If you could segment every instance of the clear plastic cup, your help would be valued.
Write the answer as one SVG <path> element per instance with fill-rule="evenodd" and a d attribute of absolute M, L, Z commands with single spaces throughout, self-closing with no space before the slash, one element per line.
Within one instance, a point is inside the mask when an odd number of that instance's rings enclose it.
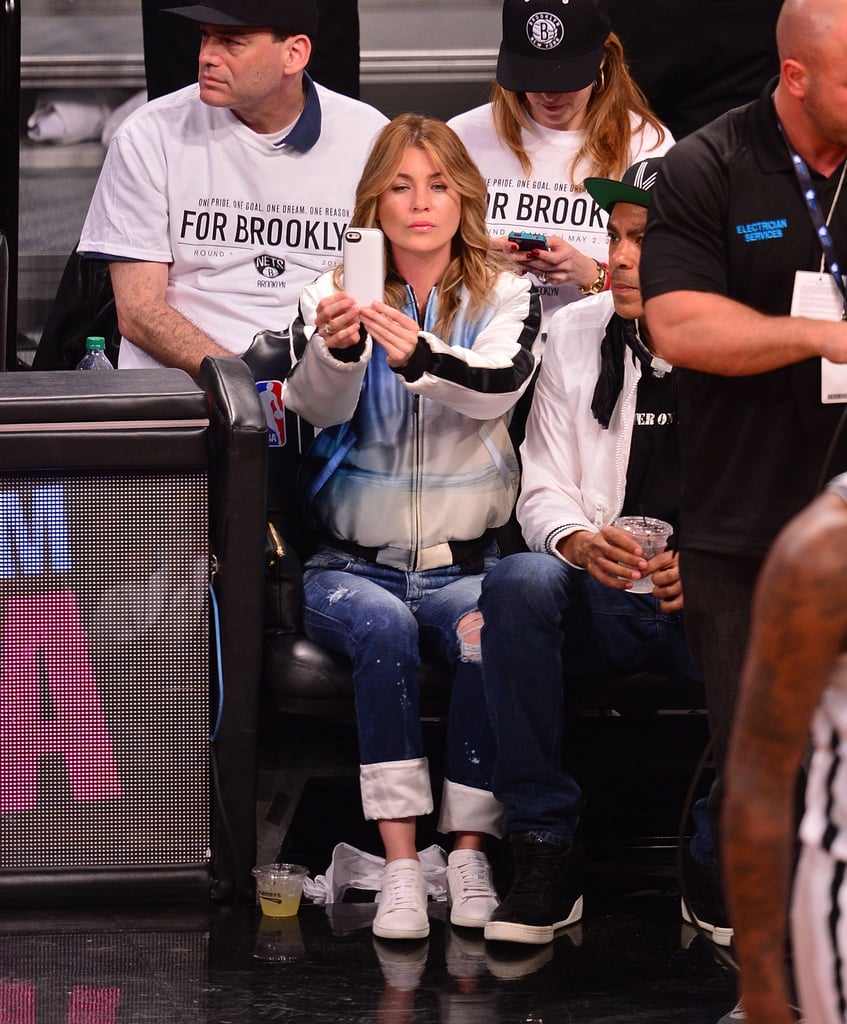
<path fill-rule="evenodd" d="M 308 867 L 284 862 L 254 867 L 251 874 L 256 878 L 257 898 L 263 914 L 272 917 L 289 917 L 297 914 L 300 903 L 304 881 L 308 875 Z"/>
<path fill-rule="evenodd" d="M 615 526 L 631 534 L 638 542 L 642 548 L 644 559 L 649 560 L 666 549 L 668 540 L 673 532 L 672 525 L 662 520 L 645 516 L 628 516 L 619 518 L 614 522 Z M 648 575 L 634 581 L 629 593 L 652 593 L 653 589 L 652 575 Z"/>

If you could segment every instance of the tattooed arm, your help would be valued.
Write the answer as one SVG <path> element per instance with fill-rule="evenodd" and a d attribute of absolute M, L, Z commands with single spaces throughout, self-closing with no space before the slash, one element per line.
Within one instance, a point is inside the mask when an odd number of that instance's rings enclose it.
<path fill-rule="evenodd" d="M 789 1006 L 789 986 L 785 963 L 788 910 L 796 829 L 795 788 L 813 714 L 843 644 L 847 627 L 847 504 L 834 493 L 824 493 L 782 531 L 770 552 L 757 585 L 751 633 L 725 776 L 727 789 L 723 821 L 725 875 L 741 973 L 741 997 L 749 1024 L 792 1024 L 797 1018 Z"/>

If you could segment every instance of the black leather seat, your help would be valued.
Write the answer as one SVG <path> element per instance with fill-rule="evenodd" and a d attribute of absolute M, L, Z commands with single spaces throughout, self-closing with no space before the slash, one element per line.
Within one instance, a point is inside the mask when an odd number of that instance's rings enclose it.
<path fill-rule="evenodd" d="M 275 708 L 281 713 L 324 718 L 353 723 L 355 719 L 353 701 L 354 687 L 350 659 L 326 649 L 299 633 L 280 633 L 266 637 L 263 674 L 267 691 L 272 695 Z M 425 718 L 443 718 L 446 713 L 450 688 L 449 668 L 439 662 L 424 660 L 419 671 L 420 701 L 421 715 Z"/>
<path fill-rule="evenodd" d="M 265 637 L 263 675 L 266 692 L 272 695 L 274 706 L 280 713 L 353 722 L 354 683 L 349 659 L 323 647 L 299 631 L 275 631 L 271 628 Z M 579 715 L 623 715 L 633 718 L 652 718 L 662 714 L 699 713 L 704 709 L 704 693 L 700 681 L 646 669 L 626 674 L 567 675 L 564 682 L 569 712 Z M 446 714 L 450 688 L 449 668 L 442 662 L 423 659 L 418 675 L 422 718 L 443 718 Z"/>

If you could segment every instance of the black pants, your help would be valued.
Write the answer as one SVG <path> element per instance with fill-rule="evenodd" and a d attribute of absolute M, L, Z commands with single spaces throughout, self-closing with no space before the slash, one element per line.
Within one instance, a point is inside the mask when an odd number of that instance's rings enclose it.
<path fill-rule="evenodd" d="M 764 559 L 710 554 L 698 551 L 682 550 L 680 557 L 680 569 L 684 592 L 685 629 L 693 659 L 704 679 L 715 766 L 715 781 L 709 794 L 709 815 L 716 849 L 720 856 L 720 816 L 723 791 L 722 779 L 741 675 L 749 637 L 753 592 Z"/>
<path fill-rule="evenodd" d="M 200 38 L 198 23 L 175 15 L 161 13 L 164 9 L 179 6 L 172 0 L 141 0 L 144 54 L 148 97 L 152 99 L 197 81 L 198 57 Z M 315 80 L 336 91 L 359 98 L 359 31 L 358 0 L 317 0 L 319 27 L 314 43 L 312 59 L 308 71 Z"/>

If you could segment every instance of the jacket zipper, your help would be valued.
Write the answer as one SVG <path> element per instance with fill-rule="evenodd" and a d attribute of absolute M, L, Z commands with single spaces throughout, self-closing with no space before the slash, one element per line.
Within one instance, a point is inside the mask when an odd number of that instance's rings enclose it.
<path fill-rule="evenodd" d="M 412 475 L 412 496 L 413 506 L 412 513 L 413 535 L 411 539 L 414 556 L 413 567 L 417 569 L 420 559 L 423 529 L 422 524 L 422 486 L 423 442 L 423 425 L 420 395 L 414 394 L 413 399 L 414 439 L 414 463 Z M 423 330 L 425 322 L 421 315 L 415 293 L 411 286 L 407 282 L 406 286 L 419 327 Z"/>

